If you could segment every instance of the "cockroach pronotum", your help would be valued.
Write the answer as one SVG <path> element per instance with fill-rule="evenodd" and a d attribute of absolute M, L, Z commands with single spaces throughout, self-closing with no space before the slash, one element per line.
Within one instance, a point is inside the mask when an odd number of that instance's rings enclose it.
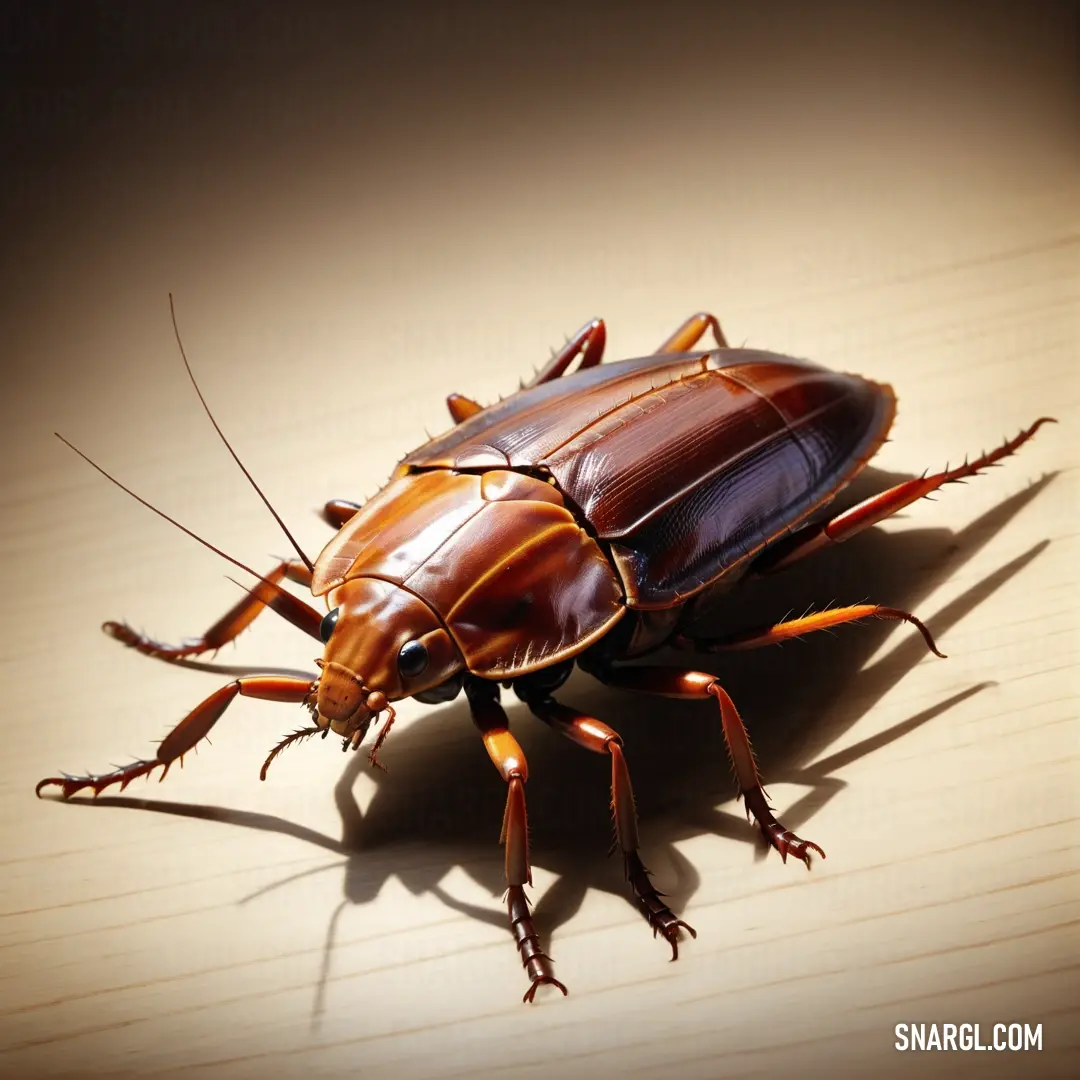
<path fill-rule="evenodd" d="M 65 799 L 84 788 L 100 791 L 170 767 L 204 739 L 236 695 L 301 704 L 313 721 L 285 737 L 267 756 L 261 776 L 284 747 L 315 734 L 341 736 L 344 749 L 358 749 L 377 717 L 386 717 L 368 754 L 373 765 L 394 721 L 394 701 L 449 702 L 463 690 L 485 748 L 508 788 L 503 828 L 509 924 L 530 983 L 525 1001 L 544 983 L 566 992 L 538 938 L 523 887 L 531 883 L 526 817 L 527 763 L 500 703 L 500 686 L 511 689 L 536 717 L 586 749 L 610 757 L 615 832 L 630 889 L 650 926 L 677 951 L 681 931 L 697 936 L 665 903 L 640 859 L 634 797 L 621 737 L 610 725 L 556 700 L 575 664 L 608 686 L 672 697 L 715 700 L 742 801 L 770 845 L 807 863 L 823 849 L 786 829 L 769 807 L 744 724 L 716 676 L 690 669 L 624 663 L 666 646 L 697 653 L 760 647 L 867 617 L 908 621 L 940 657 L 929 630 L 910 612 L 871 603 L 834 608 L 725 638 L 701 638 L 686 632 L 696 613 L 746 575 L 773 573 L 829 545 L 838 544 L 950 482 L 969 478 L 1013 453 L 1051 418 L 1043 417 L 994 451 L 954 468 L 898 484 L 831 517 L 825 508 L 882 446 L 895 415 L 895 395 L 889 386 L 782 355 L 729 346 L 714 315 L 695 314 L 649 356 L 602 365 L 606 326 L 591 320 L 519 391 L 487 409 L 456 393 L 446 399 L 455 427 L 404 457 L 383 489 L 363 506 L 335 499 L 323 512 L 337 532 L 314 562 L 305 555 L 222 434 L 192 374 L 173 314 L 173 328 L 188 374 L 213 425 L 299 555 L 259 575 L 140 499 L 150 508 L 259 580 L 253 589 L 200 637 L 174 647 L 111 621 L 104 631 L 145 655 L 176 660 L 220 649 L 268 607 L 323 644 L 318 675 L 237 677 L 198 705 L 160 742 L 156 755 L 102 775 L 46 777 L 36 788 L 58 787 Z M 325 600 L 324 614 L 281 587 L 285 577 Z M 710 329 L 717 348 L 691 352 Z"/>

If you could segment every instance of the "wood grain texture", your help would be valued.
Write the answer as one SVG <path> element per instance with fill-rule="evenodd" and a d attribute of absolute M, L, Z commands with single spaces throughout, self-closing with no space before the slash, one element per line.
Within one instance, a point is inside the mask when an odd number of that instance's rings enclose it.
<path fill-rule="evenodd" d="M 159 31 L 115 12 L 92 34 L 78 19 L 28 37 L 6 126 L 19 163 L 6 178 L 5 393 L 0 401 L 3 735 L 0 769 L 0 1073 L 6 1076 L 365 1077 L 621 1077 L 1076 1075 L 1080 1052 L 1080 751 L 1077 559 L 1080 276 L 1072 5 L 957 5 L 872 14 L 855 5 L 829 14 L 555 16 L 299 16 L 273 5 L 244 23 L 198 9 Z M 531 1009 L 504 919 L 499 828 L 505 792 L 461 704 L 403 704 L 378 776 L 328 741 L 290 748 L 259 783 L 259 763 L 301 716 L 290 706 L 238 700 L 204 749 L 166 779 L 75 806 L 33 798 L 37 779 L 137 757 L 236 666 L 311 671 L 314 645 L 269 613 L 205 671 L 150 661 L 102 635 L 99 623 L 124 617 L 168 642 L 203 630 L 237 598 L 229 567 L 110 487 L 51 436 L 56 428 L 148 498 L 239 558 L 267 568 L 287 544 L 219 444 L 188 385 L 167 322 L 170 289 L 200 384 L 237 449 L 311 555 L 330 537 L 313 512 L 328 499 L 370 497 L 406 452 L 448 424 L 443 397 L 454 390 L 486 403 L 513 390 L 565 332 L 603 315 L 610 358 L 646 352 L 696 309 L 714 309 L 731 341 L 802 356 L 894 386 L 900 414 L 870 479 L 878 486 L 979 452 L 1047 413 L 1059 418 L 1013 459 L 757 589 L 733 594 L 716 628 L 738 628 L 832 602 L 911 607 L 950 658 L 934 659 L 910 627 L 876 623 L 714 661 L 749 728 L 779 816 L 829 854 L 810 871 L 765 852 L 740 814 L 713 706 L 640 700 L 574 675 L 562 697 L 620 729 L 637 795 L 645 863 L 698 934 L 674 964 L 629 904 L 610 842 L 607 766 L 507 704 L 527 759 L 537 921 L 571 996 L 542 992 Z M 892 1048 L 897 1023 L 1042 1023 L 1043 1053 L 900 1054 Z M 82 59 L 54 76 L 34 61 L 54 38 Z"/>

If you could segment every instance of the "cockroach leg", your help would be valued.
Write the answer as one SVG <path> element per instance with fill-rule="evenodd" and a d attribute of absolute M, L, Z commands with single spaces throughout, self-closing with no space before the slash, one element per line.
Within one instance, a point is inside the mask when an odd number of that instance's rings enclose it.
<path fill-rule="evenodd" d="M 268 754 L 260 771 L 260 780 L 265 781 L 270 766 L 281 753 L 285 749 L 296 742 L 309 738 L 314 735 L 320 735 L 324 740 L 330 731 L 329 727 L 310 726 L 305 728 L 297 729 L 281 739 Z"/>
<path fill-rule="evenodd" d="M 716 317 L 708 312 L 700 312 L 690 317 L 663 343 L 654 351 L 657 355 L 681 353 L 690 351 L 700 340 L 710 327 L 717 344 L 720 348 L 727 348 L 728 344 Z"/>
<path fill-rule="evenodd" d="M 815 843 L 801 839 L 777 821 L 767 800 L 746 729 L 734 704 L 715 676 L 705 673 L 667 667 L 642 666 L 615 668 L 598 668 L 592 672 L 605 683 L 614 687 L 683 699 L 702 699 L 712 696 L 718 701 L 725 739 L 743 801 L 748 813 L 752 814 L 767 841 L 778 850 L 784 862 L 791 853 L 810 867 L 810 851 L 816 852 L 821 858 L 825 858 L 825 852 Z"/>
<path fill-rule="evenodd" d="M 471 399 L 456 393 L 447 396 L 446 403 L 451 416 L 455 424 L 460 424 L 482 410 L 483 406 Z"/>
<path fill-rule="evenodd" d="M 598 365 L 602 360 L 606 339 L 606 330 L 604 322 L 598 318 L 587 323 L 558 351 L 553 354 L 549 362 L 527 383 L 523 384 L 522 388 L 537 386 L 562 376 L 576 357 L 580 354 L 581 358 L 578 370 L 583 370 Z"/>
<path fill-rule="evenodd" d="M 530 912 L 523 886 L 532 884 L 529 856 L 525 788 L 528 772 L 526 760 L 520 746 L 509 731 L 505 713 L 498 701 L 498 685 L 471 677 L 465 684 L 473 719 L 481 733 L 488 754 L 508 785 L 508 795 L 500 840 L 505 846 L 505 874 L 508 887 L 507 900 L 510 928 L 531 984 L 522 1000 L 531 1004 L 539 985 L 551 984 L 567 995 L 567 988 L 553 974 L 553 961 L 543 951 Z"/>
<path fill-rule="evenodd" d="M 634 897 L 654 934 L 660 933 L 672 948 L 672 960 L 678 959 L 678 941 L 680 928 L 696 938 L 696 931 L 688 924 L 677 917 L 663 901 L 640 857 L 637 819 L 630 777 L 619 734 L 603 722 L 562 705 L 549 696 L 540 696 L 527 700 L 530 709 L 538 717 L 560 733 L 588 750 L 610 756 L 612 769 L 611 788 L 616 844 L 623 854 L 626 877 L 632 888 Z"/>
<path fill-rule="evenodd" d="M 43 789 L 49 786 L 59 787 L 65 800 L 83 788 L 92 788 L 95 796 L 111 785 L 119 784 L 122 791 L 133 779 L 149 774 L 154 768 L 163 767 L 160 779 L 164 779 L 172 763 L 192 750 L 208 733 L 237 695 L 282 702 L 303 703 L 308 701 L 316 686 L 315 681 L 296 677 L 276 676 L 255 676 L 238 679 L 225 685 L 193 709 L 166 737 L 159 745 L 156 757 L 150 760 L 141 760 L 101 775 L 48 777 L 39 782 L 35 790 L 39 798 Z"/>
<path fill-rule="evenodd" d="M 947 658 L 937 647 L 929 629 L 913 614 L 899 609 L 871 604 L 861 604 L 830 609 L 720 638 L 705 638 L 676 634 L 669 643 L 676 648 L 702 653 L 745 650 L 766 646 L 846 623 L 868 618 L 905 621 L 915 626 L 922 635 L 929 649 L 940 658 Z"/>
<path fill-rule="evenodd" d="M 277 585 L 285 577 L 299 584 L 311 586 L 312 574 L 300 560 L 284 560 L 232 607 L 200 637 L 188 639 L 178 646 L 161 643 L 135 631 L 127 624 L 110 621 L 103 624 L 102 630 L 120 642 L 144 654 L 168 660 L 182 659 L 217 650 L 237 637 L 266 607 L 270 607 L 287 620 L 318 640 L 322 616 L 316 610 Z"/>
<path fill-rule="evenodd" d="M 1035 434 L 1042 425 L 1057 422 L 1053 417 L 1041 417 L 1030 426 L 995 450 L 961 466 L 901 483 L 861 502 L 825 522 L 801 528 L 770 549 L 753 563 L 751 570 L 756 573 L 767 573 L 781 569 L 825 547 L 843 542 L 949 483 L 962 482 L 1014 453 Z"/>
<path fill-rule="evenodd" d="M 382 747 L 392 727 L 396 717 L 396 713 L 392 706 L 386 705 L 387 718 L 376 739 L 369 753 L 369 763 L 374 767 L 386 772 L 386 768 L 378 757 L 378 752 Z"/>
<path fill-rule="evenodd" d="M 333 528 L 340 529 L 362 508 L 360 504 L 346 500 L 335 499 L 327 502 L 324 506 L 321 517 Z"/>

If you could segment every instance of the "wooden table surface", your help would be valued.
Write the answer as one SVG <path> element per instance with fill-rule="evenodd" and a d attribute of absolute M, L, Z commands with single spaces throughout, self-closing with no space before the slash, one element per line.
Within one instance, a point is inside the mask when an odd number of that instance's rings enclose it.
<path fill-rule="evenodd" d="M 4 752 L 0 760 L 0 1072 L 6 1076 L 682 1077 L 861 1075 L 1077 1075 L 1080 1050 L 1080 730 L 1077 705 L 1078 287 L 1080 259 L 1073 5 L 960 5 L 824 10 L 508 14 L 416 9 L 367 21 L 328 6 L 310 22 L 293 7 L 239 4 L 155 22 L 129 5 L 18 28 L 4 130 L 18 162 L 7 177 L 0 511 Z M 312 511 L 330 497 L 370 497 L 402 454 L 448 424 L 442 399 L 452 390 L 493 402 L 590 316 L 607 319 L 610 358 L 648 352 L 694 309 L 714 309 L 733 342 L 807 357 L 893 384 L 901 408 L 868 486 L 957 462 L 1049 413 L 1059 419 L 1011 460 L 760 588 L 733 595 L 725 619 L 746 626 L 811 606 L 871 600 L 916 611 L 950 658 L 931 657 L 911 627 L 872 623 L 715 663 L 748 723 L 777 811 L 829 853 L 811 872 L 765 851 L 740 813 L 712 706 L 636 700 L 575 675 L 562 696 L 622 730 L 637 792 L 646 862 L 698 934 L 673 964 L 628 901 L 610 839 L 606 766 L 507 705 L 527 757 L 537 919 L 571 996 L 541 992 L 532 1008 L 504 920 L 499 824 L 505 792 L 460 702 L 434 708 L 407 701 L 385 749 L 386 776 L 318 741 L 289 750 L 259 783 L 263 755 L 300 717 L 287 706 L 240 700 L 182 772 L 96 800 L 37 801 L 33 784 L 56 770 L 95 771 L 139 755 L 238 666 L 312 670 L 313 643 L 269 614 L 202 672 L 126 652 L 97 627 L 124 617 L 167 641 L 200 632 L 237 598 L 229 566 L 116 491 L 51 436 L 60 431 L 147 498 L 238 558 L 265 567 L 287 544 L 220 444 L 187 383 L 168 324 L 171 289 L 192 363 L 225 431 L 310 553 L 330 537 Z M 897 1053 L 895 1024 L 1042 1024 L 1042 1053 Z"/>

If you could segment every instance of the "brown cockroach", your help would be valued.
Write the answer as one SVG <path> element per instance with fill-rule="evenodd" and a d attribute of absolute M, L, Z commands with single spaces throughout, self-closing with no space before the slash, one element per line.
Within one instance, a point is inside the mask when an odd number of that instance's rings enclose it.
<path fill-rule="evenodd" d="M 1013 453 L 1051 418 L 1043 417 L 996 450 L 964 465 L 904 482 L 830 517 L 826 508 L 883 444 L 895 414 L 891 387 L 789 357 L 727 345 L 715 316 L 693 315 L 649 356 L 603 365 L 604 322 L 590 320 L 521 391 L 486 409 L 457 393 L 446 399 L 455 427 L 404 457 L 383 489 L 364 506 L 337 500 L 325 504 L 325 517 L 338 530 L 314 563 L 305 555 L 222 434 L 195 380 L 172 319 L 186 369 L 215 428 L 298 552 L 263 576 L 166 518 L 258 579 L 258 584 L 202 636 L 178 646 L 164 645 L 113 621 L 104 630 L 137 651 L 169 660 L 197 656 L 232 641 L 267 606 L 324 644 L 317 677 L 253 676 L 232 680 L 192 710 L 159 745 L 155 756 L 100 775 L 48 777 L 36 789 L 57 786 L 65 799 L 85 787 L 99 792 L 170 766 L 200 743 L 237 695 L 302 704 L 313 722 L 287 736 L 269 753 L 260 776 L 285 746 L 312 735 L 334 733 L 356 751 L 377 718 L 386 717 L 369 753 L 373 765 L 393 723 L 395 701 L 448 702 L 463 690 L 487 751 L 508 788 L 503 830 L 509 923 L 530 982 L 525 1001 L 545 982 L 565 991 L 535 931 L 524 887 L 531 883 L 525 794 L 529 768 L 500 703 L 500 685 L 512 690 L 540 720 L 586 749 L 610 757 L 615 832 L 630 888 L 648 922 L 677 951 L 680 930 L 696 935 L 665 903 L 641 861 L 631 782 L 620 735 L 609 725 L 559 702 L 554 696 L 577 664 L 607 685 L 680 699 L 714 699 L 743 802 L 770 845 L 807 863 L 823 849 L 786 829 L 769 807 L 743 722 L 716 676 L 687 668 L 624 664 L 666 646 L 700 653 L 760 647 L 867 617 L 907 621 L 940 654 L 927 627 L 909 612 L 872 603 L 838 607 L 722 639 L 693 637 L 684 632 L 696 613 L 746 575 L 772 572 L 856 534 L 948 483 L 970 477 Z M 326 603 L 325 615 L 281 587 L 286 577 Z M 691 352 L 710 329 L 717 348 Z"/>

